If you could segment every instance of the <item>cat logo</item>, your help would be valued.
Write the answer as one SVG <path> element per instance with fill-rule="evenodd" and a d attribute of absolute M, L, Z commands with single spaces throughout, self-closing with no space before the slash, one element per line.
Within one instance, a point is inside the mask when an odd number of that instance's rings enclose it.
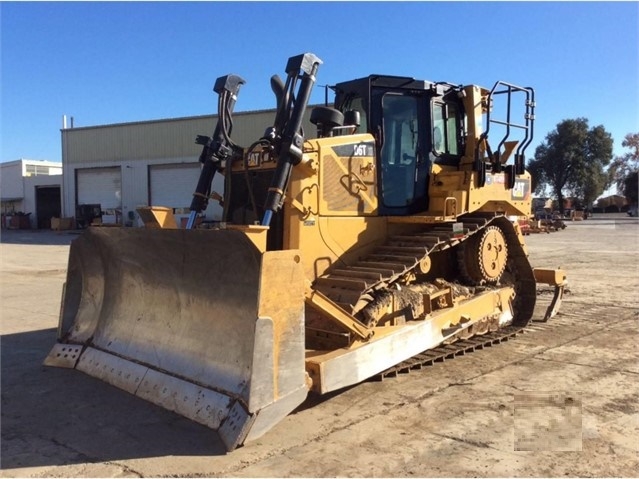
<path fill-rule="evenodd" d="M 530 195 L 530 184 L 529 180 L 525 179 L 517 179 L 511 191 L 511 200 L 526 200 Z"/>
<path fill-rule="evenodd" d="M 248 167 L 258 167 L 260 164 L 261 154 L 262 153 L 258 151 L 256 152 L 251 152 L 248 156 L 247 161 Z"/>

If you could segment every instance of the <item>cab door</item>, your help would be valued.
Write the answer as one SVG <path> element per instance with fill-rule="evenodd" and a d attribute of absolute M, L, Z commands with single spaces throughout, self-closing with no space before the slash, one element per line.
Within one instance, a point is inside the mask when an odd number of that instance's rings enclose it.
<path fill-rule="evenodd" d="M 378 169 L 379 181 L 380 215 L 405 215 L 427 210 L 428 204 L 427 190 L 430 165 L 424 146 L 428 144 L 427 138 L 429 110 L 426 95 L 401 92 L 385 91 L 373 96 L 373 101 L 378 107 L 374 109 L 373 116 L 378 127 L 376 136 L 380 168 Z"/>

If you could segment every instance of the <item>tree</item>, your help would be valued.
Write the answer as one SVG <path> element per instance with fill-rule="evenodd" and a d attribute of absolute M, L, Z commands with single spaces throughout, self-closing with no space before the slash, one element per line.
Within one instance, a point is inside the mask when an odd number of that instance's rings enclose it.
<path fill-rule="evenodd" d="M 531 187 L 532 191 L 541 196 L 546 196 L 546 191 L 547 182 L 544 169 L 542 163 L 534 160 L 528 161 L 527 169 L 531 176 Z"/>
<path fill-rule="evenodd" d="M 632 205 L 637 205 L 639 202 L 639 170 L 635 170 L 634 172 L 628 174 L 625 179 L 624 184 L 623 192 L 628 201 Z"/>
<path fill-rule="evenodd" d="M 533 180 L 532 185 L 536 192 L 544 191 L 548 186 L 557 199 L 560 210 L 563 215 L 565 194 L 570 194 L 579 198 L 587 205 L 591 205 L 594 201 L 610 184 L 610 176 L 604 168 L 611 162 L 613 141 L 611 135 L 600 125 L 589 129 L 587 118 L 565 119 L 557 125 L 556 129 L 549 133 L 543 143 L 537 147 L 534 158 L 527 164 Z"/>
<path fill-rule="evenodd" d="M 631 150 L 620 156 L 615 157 L 610 166 L 610 172 L 619 192 L 625 195 L 632 204 L 637 204 L 637 173 L 639 170 L 639 133 L 628 133 L 625 137 L 622 143 L 623 147 Z"/>

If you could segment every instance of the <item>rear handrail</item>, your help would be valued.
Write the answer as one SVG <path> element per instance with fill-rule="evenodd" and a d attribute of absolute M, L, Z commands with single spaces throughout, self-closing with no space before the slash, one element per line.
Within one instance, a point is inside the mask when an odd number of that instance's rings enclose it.
<path fill-rule="evenodd" d="M 523 136 L 514 154 L 514 164 L 512 169 L 515 175 L 522 175 L 525 170 L 525 151 L 531 143 L 533 138 L 535 116 L 534 112 L 535 106 L 534 91 L 533 87 L 522 87 L 499 80 L 494 85 L 486 97 L 486 128 L 479 137 L 479 144 L 484 143 L 491 168 L 493 173 L 498 173 L 502 171 L 501 155 L 507 140 L 511 137 L 513 129 L 523 130 Z M 523 123 L 517 123 L 512 119 L 513 95 L 518 93 L 523 93 L 525 109 Z M 505 119 L 495 119 L 492 111 L 493 98 L 498 95 L 506 95 L 506 104 Z M 505 126 L 505 133 L 499 142 L 495 151 L 492 150 L 488 141 L 491 124 Z M 475 169 L 481 173 L 480 186 L 484 186 L 485 178 L 485 160 L 479 156 L 479 148 L 475 153 Z"/>

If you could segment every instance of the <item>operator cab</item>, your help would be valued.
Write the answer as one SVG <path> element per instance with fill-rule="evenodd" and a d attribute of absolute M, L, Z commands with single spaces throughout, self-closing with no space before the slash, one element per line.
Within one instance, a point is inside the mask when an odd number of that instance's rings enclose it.
<path fill-rule="evenodd" d="M 359 112 L 359 123 L 358 132 L 368 132 L 375 137 L 379 191 L 379 215 L 401 215 L 414 214 L 428 209 L 428 184 L 431 168 L 434 163 L 443 165 L 458 166 L 464 151 L 465 125 L 465 114 L 460 96 L 461 88 L 453 85 L 421 81 L 406 77 L 374 75 L 338 84 L 331 88 L 335 91 L 335 108 L 348 119 L 350 112 Z M 347 121 L 341 131 L 348 131 L 349 125 Z"/>

